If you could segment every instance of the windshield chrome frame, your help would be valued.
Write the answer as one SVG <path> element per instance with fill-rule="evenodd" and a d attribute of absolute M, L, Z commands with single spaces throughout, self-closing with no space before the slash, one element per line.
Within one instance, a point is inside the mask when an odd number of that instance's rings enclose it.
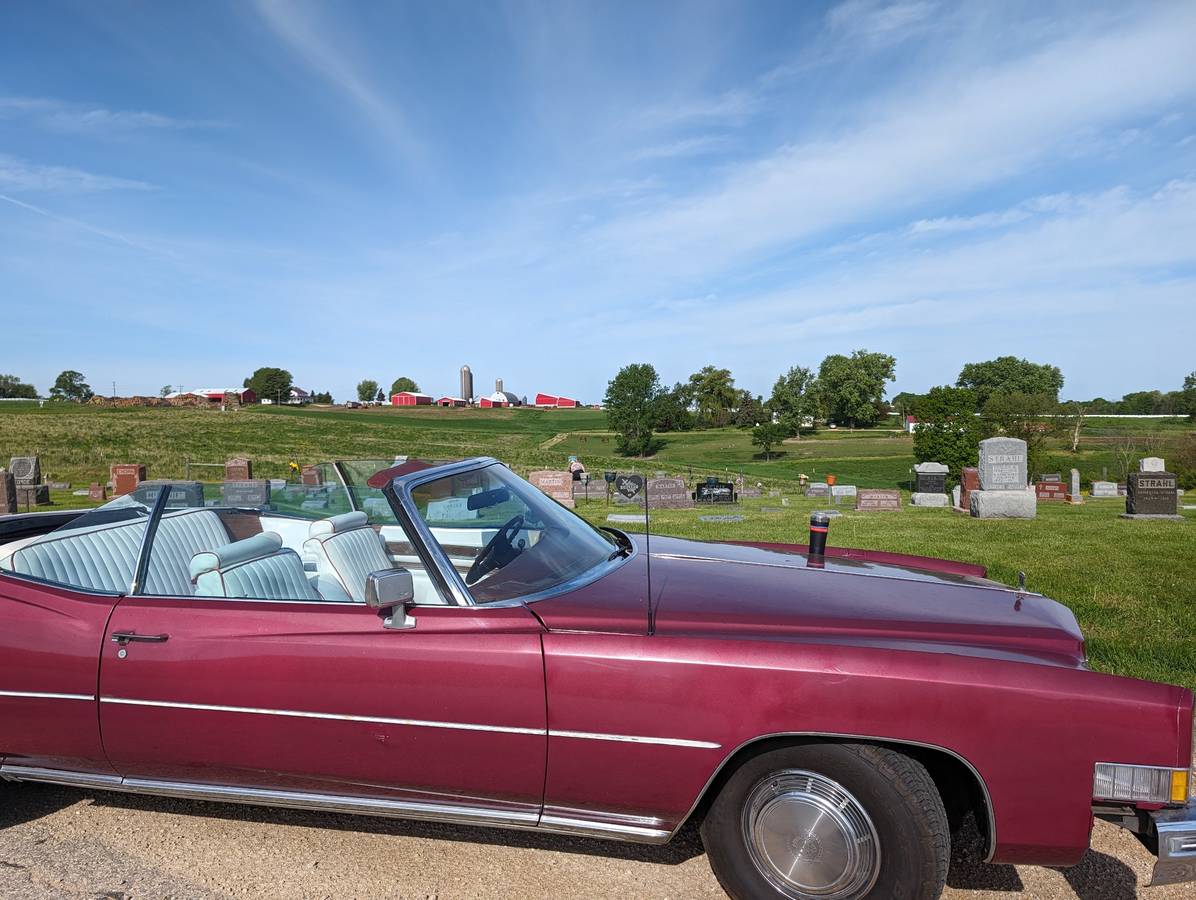
<path fill-rule="evenodd" d="M 504 600 L 480 604 L 474 599 L 463 579 L 446 555 L 419 512 L 411 491 L 423 484 L 443 478 L 496 466 L 507 466 L 493 457 L 476 457 L 470 459 L 425 469 L 395 478 L 391 484 L 402 509 L 394 511 L 399 520 L 409 520 L 415 532 L 412 537 L 420 542 L 435 565 L 442 581 L 448 586 L 456 605 L 494 607 L 521 605 L 576 590 L 597 580 L 620 566 L 639 552 L 635 544 L 631 541 L 631 552 L 605 564 L 600 563 L 591 569 L 562 583 L 538 592 Z"/>

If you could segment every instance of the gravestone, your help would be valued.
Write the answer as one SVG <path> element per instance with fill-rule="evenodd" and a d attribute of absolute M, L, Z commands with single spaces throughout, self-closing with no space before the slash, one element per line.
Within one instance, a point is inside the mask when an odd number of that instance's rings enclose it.
<path fill-rule="evenodd" d="M 71 483 L 58 481 L 50 481 L 46 483 L 46 487 L 51 490 L 71 490 Z"/>
<path fill-rule="evenodd" d="M 631 502 L 635 500 L 643 489 L 645 481 L 643 475 L 633 474 L 619 474 L 614 481 L 614 490 L 616 494 L 616 499 L 620 502 Z"/>
<path fill-rule="evenodd" d="M 1146 457 L 1139 460 L 1139 472 L 1165 472 L 1165 460 L 1157 457 Z"/>
<path fill-rule="evenodd" d="M 166 504 L 166 508 L 187 508 L 204 506 L 203 485 L 197 481 L 167 480 L 142 481 L 133 491 L 133 498 L 138 502 L 150 507 L 154 505 L 163 489 L 170 492 Z"/>
<path fill-rule="evenodd" d="M 1027 487 L 1027 446 L 1024 440 L 1005 437 L 994 437 L 979 441 L 979 490 L 970 491 L 968 499 L 970 514 L 978 518 L 1034 518 L 1036 514 L 1036 494 L 1034 489 Z"/>
<path fill-rule="evenodd" d="M 146 480 L 146 466 L 142 464 L 112 464 L 110 468 L 110 479 L 113 484 L 113 496 L 120 496 L 131 493 L 135 490 L 140 483 Z"/>
<path fill-rule="evenodd" d="M 902 507 L 900 491 L 888 489 L 861 489 L 857 492 L 855 507 L 856 511 L 900 511 Z"/>
<path fill-rule="evenodd" d="M 221 486 L 222 500 L 225 506 L 257 508 L 267 507 L 270 502 L 270 481 L 263 479 L 239 479 L 224 481 Z"/>
<path fill-rule="evenodd" d="M 1092 481 L 1090 496 L 1094 499 L 1115 498 L 1118 497 L 1117 484 L 1109 481 Z"/>
<path fill-rule="evenodd" d="M 733 503 L 736 498 L 733 484 L 728 482 L 715 482 L 707 482 L 696 485 L 694 496 L 695 501 L 699 503 Z"/>
<path fill-rule="evenodd" d="M 760 498 L 764 494 L 759 486 L 746 486 L 738 491 L 740 499 L 751 498 Z"/>
<path fill-rule="evenodd" d="M 322 477 L 319 467 L 315 465 L 304 465 L 301 469 L 301 484 L 308 486 L 319 486 L 322 482 Z"/>
<path fill-rule="evenodd" d="M 20 505 L 28 507 L 50 504 L 49 488 L 46 484 L 18 484 L 16 486 L 17 499 Z"/>
<path fill-rule="evenodd" d="M 680 509 L 691 508 L 695 505 L 693 498 L 684 479 L 677 477 L 661 477 L 647 480 L 647 500 L 649 509 Z"/>
<path fill-rule="evenodd" d="M 961 495 L 962 489 L 960 485 L 954 485 L 951 492 L 953 508 L 957 510 L 961 508 L 960 504 L 961 502 Z"/>
<path fill-rule="evenodd" d="M 0 469 L 0 515 L 16 514 L 18 510 L 15 479 L 12 473 L 4 469 Z"/>
<path fill-rule="evenodd" d="M 604 500 L 607 496 L 607 483 L 601 479 L 592 477 L 588 474 L 583 474 L 580 480 L 574 481 L 572 491 L 574 500 L 582 499 L 591 500 Z"/>
<path fill-rule="evenodd" d="M 572 473 L 568 471 L 552 470 L 537 470 L 529 473 L 528 480 L 531 484 L 553 499 L 565 506 L 570 508 L 574 508 Z"/>
<path fill-rule="evenodd" d="M 35 456 L 25 456 L 11 457 L 9 465 L 9 469 L 18 487 L 23 486 L 37 485 L 41 483 L 40 457 Z"/>
<path fill-rule="evenodd" d="M 923 462 L 914 466 L 914 490 L 911 496 L 911 505 L 923 507 L 946 507 L 949 501 L 946 492 L 946 480 L 949 469 L 946 465 L 936 462 Z"/>
<path fill-rule="evenodd" d="M 836 484 L 831 487 L 831 496 L 838 502 L 839 499 L 846 497 L 856 497 L 858 493 L 857 485 L 844 485 Z"/>
<path fill-rule="evenodd" d="M 959 504 L 965 510 L 970 509 L 970 492 L 980 489 L 979 474 L 979 469 L 974 467 L 966 467 L 961 470 L 961 488 Z"/>
<path fill-rule="evenodd" d="M 88 499 L 92 501 L 102 503 L 107 502 L 108 498 L 106 486 L 97 482 L 91 484 L 87 492 Z"/>
<path fill-rule="evenodd" d="M 1067 497 L 1066 490 L 1062 482 L 1050 481 L 1040 481 L 1035 484 L 1036 499 L 1040 502 L 1064 502 Z"/>
<path fill-rule="evenodd" d="M 1152 518 L 1183 519 L 1177 513 L 1178 493 L 1176 474 L 1153 470 L 1132 473 L 1128 476 L 1125 518 Z"/>
<path fill-rule="evenodd" d="M 831 496 L 830 486 L 824 482 L 810 482 L 806 488 L 805 495 L 808 497 L 827 497 Z"/>
<path fill-rule="evenodd" d="M 226 461 L 224 468 L 224 481 L 248 481 L 253 480 L 251 459 L 243 457 L 235 457 Z"/>
<path fill-rule="evenodd" d="M 1070 473 L 1070 491 L 1067 498 L 1070 503 L 1074 505 L 1082 504 L 1083 500 L 1080 491 L 1080 474 L 1077 468 L 1073 468 Z"/>
<path fill-rule="evenodd" d="M 1058 473 L 1053 473 L 1049 474 L 1041 474 L 1039 477 L 1039 482 L 1054 483 L 1062 483 L 1062 476 Z"/>
<path fill-rule="evenodd" d="M 642 513 L 638 514 L 611 514 L 607 516 L 607 521 L 618 523 L 626 523 L 645 524 L 647 521 L 647 516 Z"/>
<path fill-rule="evenodd" d="M 729 523 L 740 522 L 744 520 L 744 516 L 732 514 L 730 515 L 703 515 L 699 516 L 699 520 L 703 522 L 712 522 Z"/>

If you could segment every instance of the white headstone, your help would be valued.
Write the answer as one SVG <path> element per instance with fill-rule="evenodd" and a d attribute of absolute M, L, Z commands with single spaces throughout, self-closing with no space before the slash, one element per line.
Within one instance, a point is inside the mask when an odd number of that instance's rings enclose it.
<path fill-rule="evenodd" d="M 1164 459 L 1156 457 L 1147 457 L 1141 459 L 1139 463 L 1139 472 L 1166 472 Z"/>

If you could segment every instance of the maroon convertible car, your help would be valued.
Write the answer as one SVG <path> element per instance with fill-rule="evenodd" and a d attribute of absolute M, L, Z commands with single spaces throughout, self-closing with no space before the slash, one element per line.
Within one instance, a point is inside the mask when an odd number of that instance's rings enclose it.
<path fill-rule="evenodd" d="M 320 487 L 277 486 L 257 507 L 209 497 L 197 483 L 151 483 L 86 515 L 39 514 L 0 518 L 0 775 L 9 779 L 172 796 L 432 820 L 661 843 L 691 819 L 699 821 L 712 868 L 734 898 L 937 898 L 945 882 L 953 831 L 973 815 L 994 862 L 1069 866 L 1084 854 L 1095 815 L 1130 828 L 1158 855 L 1155 883 L 1196 879 L 1196 810 L 1189 801 L 1194 698 L 1187 689 L 1096 673 L 1086 668 L 1083 638 L 1070 611 L 1042 596 L 989 581 L 981 568 L 933 559 L 839 549 L 814 560 L 805 546 L 716 544 L 664 538 L 637 537 L 592 527 L 489 458 L 441 465 L 328 464 Z"/>

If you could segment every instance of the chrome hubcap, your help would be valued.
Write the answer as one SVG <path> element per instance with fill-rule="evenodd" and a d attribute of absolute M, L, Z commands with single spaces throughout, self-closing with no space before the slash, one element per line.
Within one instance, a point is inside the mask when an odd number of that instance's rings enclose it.
<path fill-rule="evenodd" d="M 830 900 L 849 900 L 863 896 L 874 886 L 880 867 L 879 840 L 873 823 L 859 802 L 840 784 L 820 774 L 802 770 L 784 770 L 762 780 L 751 790 L 744 807 L 742 822 L 743 835 L 752 860 L 759 872 L 787 898 Z"/>

